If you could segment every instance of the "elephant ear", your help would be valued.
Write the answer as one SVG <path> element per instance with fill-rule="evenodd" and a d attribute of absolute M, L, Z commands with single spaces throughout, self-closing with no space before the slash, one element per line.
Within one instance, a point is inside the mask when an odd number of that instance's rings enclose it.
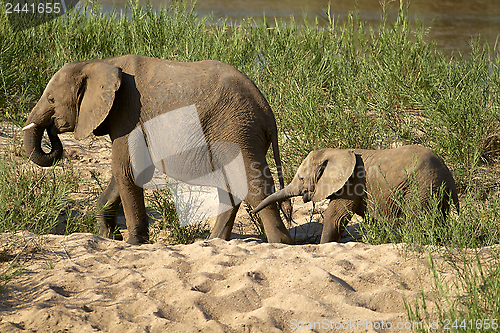
<path fill-rule="evenodd" d="M 317 164 L 318 166 L 316 171 L 317 183 L 316 181 L 315 191 L 312 196 L 311 199 L 316 202 L 321 201 L 325 199 L 342 188 L 353 173 L 356 163 L 356 156 L 352 150 L 329 149 L 323 154 L 324 159 Z"/>
<path fill-rule="evenodd" d="M 82 69 L 83 79 L 82 86 L 80 90 L 83 91 L 83 96 L 78 96 L 81 100 L 76 124 L 74 133 L 74 137 L 78 140 L 82 139 L 90 135 L 105 119 L 108 115 L 114 101 L 116 92 L 119 88 L 121 83 L 121 69 L 113 65 L 100 62 L 92 62 L 85 65 Z"/>

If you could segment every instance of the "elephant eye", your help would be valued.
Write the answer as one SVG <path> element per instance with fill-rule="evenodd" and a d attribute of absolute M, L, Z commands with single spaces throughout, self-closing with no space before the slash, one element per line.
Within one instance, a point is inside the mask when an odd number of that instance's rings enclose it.
<path fill-rule="evenodd" d="M 53 97 L 50 96 L 47 98 L 49 103 L 52 104 L 54 104 L 55 101 Z"/>

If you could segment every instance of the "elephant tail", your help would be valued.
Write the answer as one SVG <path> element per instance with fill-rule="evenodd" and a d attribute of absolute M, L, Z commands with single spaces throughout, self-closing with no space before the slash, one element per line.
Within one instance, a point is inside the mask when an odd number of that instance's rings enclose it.
<path fill-rule="evenodd" d="M 453 190 L 451 196 L 452 194 L 452 199 L 458 215 L 460 213 L 459 204 L 458 195 L 456 190 Z"/>
<path fill-rule="evenodd" d="M 285 187 L 284 182 L 283 171 L 282 164 L 280 156 L 277 135 L 277 130 L 273 130 L 271 134 L 271 141 L 273 152 L 273 154 L 277 170 L 279 183 L 280 187 L 280 191 L 283 191 Z M 279 206 L 286 220 L 291 224 L 292 218 L 292 213 L 293 209 L 290 199 L 285 200 L 280 202 Z"/>
<path fill-rule="evenodd" d="M 281 190 L 286 186 L 284 186 L 284 182 L 282 164 L 280 156 L 278 143 L 277 136 L 277 131 L 272 131 L 271 137 L 271 141 L 273 153 L 274 158 L 277 170 L 280 187 L 280 191 Z"/>

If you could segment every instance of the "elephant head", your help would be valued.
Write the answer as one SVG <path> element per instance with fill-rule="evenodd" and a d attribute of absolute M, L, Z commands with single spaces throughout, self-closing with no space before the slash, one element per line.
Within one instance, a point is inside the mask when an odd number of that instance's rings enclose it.
<path fill-rule="evenodd" d="M 41 97 L 29 115 L 24 130 L 24 147 L 31 161 L 41 166 L 49 166 L 62 157 L 63 149 L 57 134 L 74 130 L 75 139 L 82 139 L 90 135 L 106 118 L 114 102 L 115 92 L 119 89 L 121 82 L 121 71 L 118 67 L 102 62 L 80 62 L 66 64 L 51 79 Z M 44 131 L 47 131 L 52 147 L 49 153 L 44 152 L 41 147 L 41 141 Z"/>
<path fill-rule="evenodd" d="M 303 196 L 303 202 L 313 201 L 316 202 L 323 200 L 342 189 L 354 171 L 356 164 L 356 156 L 352 150 L 347 150 L 331 149 L 327 148 L 311 152 L 303 161 L 299 167 L 295 176 L 290 184 L 281 190 L 269 196 L 260 203 L 251 213 L 256 213 L 272 203 L 290 198 L 296 196 Z"/>

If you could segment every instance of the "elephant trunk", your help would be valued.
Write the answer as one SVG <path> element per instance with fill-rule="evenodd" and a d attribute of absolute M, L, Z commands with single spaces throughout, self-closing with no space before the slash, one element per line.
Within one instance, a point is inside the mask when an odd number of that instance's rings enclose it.
<path fill-rule="evenodd" d="M 263 200 L 256 208 L 252 210 L 252 213 L 257 213 L 272 203 L 280 201 L 285 200 L 298 195 L 298 194 L 294 193 L 293 189 L 291 184 L 279 191 L 274 193 Z"/>
<path fill-rule="evenodd" d="M 53 125 L 47 128 L 36 126 L 33 122 L 23 129 L 24 131 L 24 148 L 31 161 L 42 167 L 47 167 L 51 166 L 63 156 L 63 146 L 57 134 L 56 129 Z M 51 151 L 47 154 L 42 150 L 41 145 L 42 138 L 44 130 L 46 130 L 51 144 Z"/>

